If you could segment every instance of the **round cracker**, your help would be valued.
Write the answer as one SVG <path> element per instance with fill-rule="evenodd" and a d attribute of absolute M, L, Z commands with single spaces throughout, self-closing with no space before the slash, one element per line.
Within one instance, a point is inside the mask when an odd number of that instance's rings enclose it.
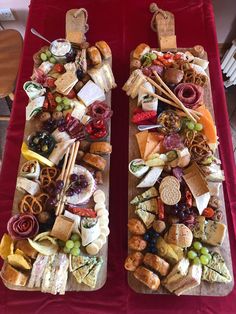
<path fill-rule="evenodd" d="M 164 178 L 163 178 L 160 184 L 160 187 L 166 185 L 173 185 L 179 188 L 180 188 L 180 183 L 176 177 L 172 176 L 168 176 Z"/>
<path fill-rule="evenodd" d="M 107 240 L 107 236 L 103 233 L 102 232 L 98 238 L 99 239 L 102 241 L 103 245 L 105 244 Z"/>
<path fill-rule="evenodd" d="M 99 252 L 99 248 L 97 244 L 93 242 L 91 243 L 87 246 L 86 245 L 86 250 L 89 255 L 95 255 Z"/>
<path fill-rule="evenodd" d="M 106 205 L 103 203 L 96 203 L 94 207 L 94 209 L 96 212 L 100 209 L 106 209 Z"/>
<path fill-rule="evenodd" d="M 103 243 L 102 239 L 97 238 L 94 242 L 93 240 L 93 244 L 97 245 L 99 247 L 99 251 L 101 249 L 104 243 Z"/>
<path fill-rule="evenodd" d="M 98 217 L 102 217 L 103 216 L 108 217 L 109 215 L 108 211 L 106 209 L 102 208 L 100 209 L 98 209 L 97 214 Z"/>
<path fill-rule="evenodd" d="M 106 216 L 101 216 L 99 219 L 99 225 L 101 225 L 108 226 L 109 222 L 109 218 Z"/>
<path fill-rule="evenodd" d="M 106 236 L 108 236 L 110 232 L 110 231 L 109 227 L 103 226 L 102 225 L 100 231 L 101 229 L 101 233 L 102 233 Z"/>
<path fill-rule="evenodd" d="M 93 195 L 94 201 L 96 203 L 105 203 L 106 197 L 105 198 L 105 194 L 102 190 L 99 190 L 95 191 Z"/>
<path fill-rule="evenodd" d="M 169 205 L 173 205 L 177 204 L 180 200 L 181 198 L 181 194 L 180 190 L 169 186 L 169 187 L 162 190 L 160 194 L 161 200 L 162 200 L 164 204 Z"/>

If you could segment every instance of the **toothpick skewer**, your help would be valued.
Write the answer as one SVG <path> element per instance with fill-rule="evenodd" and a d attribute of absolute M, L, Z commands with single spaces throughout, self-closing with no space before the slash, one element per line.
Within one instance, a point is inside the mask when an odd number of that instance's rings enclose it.
<path fill-rule="evenodd" d="M 148 94 L 155 98 L 156 98 L 174 107 L 178 109 L 181 109 L 176 103 L 161 96 L 151 92 L 147 89 L 145 87 L 141 86 L 140 88 Z M 198 117 L 202 115 L 202 114 L 194 110 L 190 109 L 189 110 L 195 119 L 197 120 L 201 119 Z"/>
<path fill-rule="evenodd" d="M 160 84 L 165 88 L 168 93 L 169 91 L 170 96 L 174 102 L 175 101 L 178 105 L 179 104 L 180 107 L 193 122 L 195 123 L 197 122 L 196 120 L 189 111 L 177 97 L 164 82 L 157 73 L 156 71 L 153 71 L 154 74 Z"/>

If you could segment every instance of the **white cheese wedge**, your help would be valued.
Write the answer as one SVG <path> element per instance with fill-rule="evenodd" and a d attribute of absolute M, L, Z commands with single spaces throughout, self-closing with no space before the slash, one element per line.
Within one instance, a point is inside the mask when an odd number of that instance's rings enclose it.
<path fill-rule="evenodd" d="M 203 75 L 208 76 L 205 71 L 200 65 L 194 64 L 192 62 L 191 66 L 196 72 Z"/>
<path fill-rule="evenodd" d="M 40 187 L 39 183 L 33 181 L 23 177 L 18 177 L 17 179 L 16 188 L 17 190 L 22 192 L 24 193 L 28 193 L 34 196 L 40 192 Z"/>
<path fill-rule="evenodd" d="M 44 74 L 48 74 L 52 69 L 54 66 L 54 64 L 49 62 L 50 61 L 45 61 L 43 62 L 42 62 L 38 69 L 40 69 Z"/>
<path fill-rule="evenodd" d="M 154 87 L 148 82 L 144 82 L 140 87 L 139 89 L 138 96 L 138 105 L 140 105 L 141 104 L 144 97 L 145 96 L 147 95 L 147 92 L 144 91 L 142 87 L 143 87 L 152 93 L 156 92 L 155 91 Z"/>
<path fill-rule="evenodd" d="M 199 214 L 201 215 L 204 210 L 207 206 L 209 202 L 210 198 L 210 193 L 208 192 L 206 193 L 205 193 L 199 196 L 195 197 L 196 204 Z"/>
<path fill-rule="evenodd" d="M 195 64 L 200 66 L 204 69 L 202 70 L 206 70 L 208 68 L 209 62 L 209 61 L 196 57 L 194 57 L 193 62 L 193 64 Z"/>
<path fill-rule="evenodd" d="M 71 115 L 73 117 L 79 120 L 80 121 L 81 121 L 86 112 L 86 108 L 81 102 L 77 101 L 72 101 L 71 103 L 72 107 L 74 107 L 72 112 Z"/>
<path fill-rule="evenodd" d="M 105 94 L 103 90 L 100 87 L 90 80 L 82 87 L 82 88 L 78 93 L 77 95 L 80 100 L 86 105 L 84 106 L 88 106 L 97 100 L 104 101 L 105 99 Z"/>
<path fill-rule="evenodd" d="M 42 96 L 38 97 L 29 102 L 26 108 L 26 120 L 28 121 L 40 111 L 43 106 L 45 98 L 45 96 Z"/>
<path fill-rule="evenodd" d="M 154 186 L 154 185 L 158 179 L 162 172 L 163 168 L 164 167 L 153 167 L 146 175 L 142 180 L 137 186 L 139 188 L 146 188 Z"/>
<path fill-rule="evenodd" d="M 73 230 L 74 233 L 79 233 L 80 235 L 80 230 L 79 232 L 80 227 L 81 217 L 78 215 L 72 213 L 66 210 L 65 209 L 64 216 L 69 218 L 73 220 L 74 221 Z"/>

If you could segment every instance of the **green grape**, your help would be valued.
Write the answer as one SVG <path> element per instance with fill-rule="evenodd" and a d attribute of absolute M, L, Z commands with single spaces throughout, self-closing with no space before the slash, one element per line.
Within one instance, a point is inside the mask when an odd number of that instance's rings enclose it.
<path fill-rule="evenodd" d="M 149 55 L 151 59 L 152 60 L 153 60 L 157 59 L 157 55 L 154 53 L 150 53 Z"/>
<path fill-rule="evenodd" d="M 78 256 L 80 253 L 80 249 L 78 248 L 75 248 L 71 249 L 71 254 L 74 256 Z"/>
<path fill-rule="evenodd" d="M 77 239 L 74 243 L 74 248 L 79 248 L 81 245 L 80 241 L 78 240 Z"/>
<path fill-rule="evenodd" d="M 63 104 L 65 105 L 69 105 L 70 104 L 70 100 L 68 98 L 64 97 L 63 100 Z"/>
<path fill-rule="evenodd" d="M 63 108 L 65 110 L 67 110 L 71 108 L 70 105 L 64 105 Z"/>
<path fill-rule="evenodd" d="M 71 249 L 70 249 L 66 247 L 63 248 L 64 253 L 69 254 Z"/>
<path fill-rule="evenodd" d="M 45 53 L 48 58 L 49 58 L 53 55 L 52 54 L 48 49 Z"/>
<path fill-rule="evenodd" d="M 51 61 L 49 62 L 55 64 L 56 63 L 56 59 L 54 57 L 50 57 L 49 61 Z"/>
<path fill-rule="evenodd" d="M 201 250 L 202 246 L 203 245 L 199 242 L 197 241 L 193 243 L 193 245 L 194 249 L 198 251 Z"/>
<path fill-rule="evenodd" d="M 207 265 L 209 261 L 208 257 L 205 255 L 201 255 L 200 257 L 200 261 L 202 265 Z"/>
<path fill-rule="evenodd" d="M 210 252 L 209 251 L 206 247 L 202 247 L 200 252 L 202 253 L 200 254 L 206 255 Z"/>
<path fill-rule="evenodd" d="M 209 262 L 212 258 L 212 257 L 210 253 L 206 254 L 206 257 L 207 255 Z"/>
<path fill-rule="evenodd" d="M 73 234 L 72 235 L 70 238 L 72 241 L 76 241 L 80 239 L 79 235 L 75 233 Z"/>
<path fill-rule="evenodd" d="M 194 260 L 195 257 L 197 257 L 197 253 L 196 252 L 191 250 L 191 251 L 188 252 L 188 258 L 192 260 Z"/>
<path fill-rule="evenodd" d="M 186 123 L 186 126 L 189 128 L 187 129 L 193 130 L 195 126 L 193 122 L 190 122 Z"/>
<path fill-rule="evenodd" d="M 69 241 L 66 241 L 65 245 L 68 249 L 72 249 L 74 246 L 74 242 L 71 240 L 67 240 Z"/>
<path fill-rule="evenodd" d="M 194 264 L 196 265 L 200 265 L 201 263 L 200 259 L 198 258 L 200 257 L 195 257 L 193 261 Z"/>
<path fill-rule="evenodd" d="M 40 56 L 40 57 L 42 61 L 46 61 L 47 59 L 47 55 L 45 53 L 41 53 Z"/>
<path fill-rule="evenodd" d="M 199 123 L 196 123 L 194 129 L 197 131 L 201 131 L 203 129 L 203 125 Z"/>
<path fill-rule="evenodd" d="M 62 98 L 59 96 L 58 95 L 55 99 L 55 100 L 57 103 L 61 103 L 62 102 Z"/>
<path fill-rule="evenodd" d="M 63 107 L 61 105 L 57 105 L 56 110 L 57 111 L 62 111 Z"/>

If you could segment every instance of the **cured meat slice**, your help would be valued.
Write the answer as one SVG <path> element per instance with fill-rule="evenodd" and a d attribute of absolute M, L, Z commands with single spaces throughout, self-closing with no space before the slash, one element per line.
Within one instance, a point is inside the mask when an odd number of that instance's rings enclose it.
<path fill-rule="evenodd" d="M 32 238 L 38 233 L 39 229 L 39 225 L 37 220 L 36 217 L 30 214 L 24 214 L 20 215 L 19 214 L 12 216 L 8 222 L 7 227 L 8 232 L 13 239 L 15 240 L 19 240 L 28 238 Z"/>
<path fill-rule="evenodd" d="M 168 150 L 180 149 L 184 147 L 182 140 L 179 134 L 172 134 L 168 136 L 165 136 L 163 143 L 163 145 L 167 151 Z"/>
<path fill-rule="evenodd" d="M 203 98 L 203 88 L 194 84 L 190 83 L 182 83 L 178 85 L 177 85 L 174 91 L 179 100 L 183 103 L 185 107 L 192 109 L 194 109 L 200 106 L 201 103 Z"/>

